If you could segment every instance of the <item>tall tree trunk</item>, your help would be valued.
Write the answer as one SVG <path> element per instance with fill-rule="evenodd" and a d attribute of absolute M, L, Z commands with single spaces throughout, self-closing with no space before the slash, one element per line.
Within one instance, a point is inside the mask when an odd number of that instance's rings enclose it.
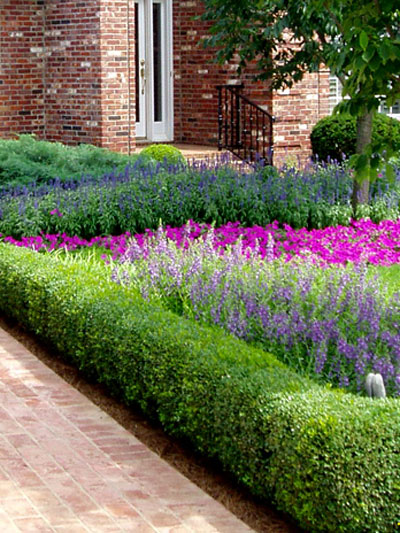
<path fill-rule="evenodd" d="M 357 118 L 357 126 L 356 149 L 356 154 L 362 154 L 367 146 L 371 142 L 372 136 L 372 123 L 374 112 L 370 111 Z M 361 182 L 354 178 L 352 196 L 352 202 L 353 214 L 355 214 L 358 204 L 367 204 L 369 200 L 369 179 L 365 179 Z"/>

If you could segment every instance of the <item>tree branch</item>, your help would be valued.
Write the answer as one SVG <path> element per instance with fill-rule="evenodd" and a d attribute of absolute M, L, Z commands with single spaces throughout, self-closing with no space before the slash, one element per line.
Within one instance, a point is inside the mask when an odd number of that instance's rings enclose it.
<path fill-rule="evenodd" d="M 344 35 L 344 29 L 340 21 L 332 10 L 331 10 L 329 5 L 327 1 L 324 1 L 323 5 L 328 12 L 330 14 L 341 34 Z"/>
<path fill-rule="evenodd" d="M 386 24 L 385 23 L 385 27 L 388 34 L 392 39 L 396 39 L 396 36 L 393 31 L 393 28 L 390 27 L 390 25 Z M 374 3 L 379 15 L 382 17 L 383 17 L 383 15 L 381 7 L 379 3 L 379 0 L 374 0 Z"/>

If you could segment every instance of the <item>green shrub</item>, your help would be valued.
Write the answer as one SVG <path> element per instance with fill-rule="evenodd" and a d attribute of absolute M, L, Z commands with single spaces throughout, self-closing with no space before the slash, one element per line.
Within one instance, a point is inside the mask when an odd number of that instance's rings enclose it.
<path fill-rule="evenodd" d="M 140 155 L 141 158 L 149 158 L 159 162 L 167 162 L 168 164 L 172 164 L 185 163 L 185 159 L 179 149 L 171 145 L 163 144 L 153 144 L 141 150 Z"/>
<path fill-rule="evenodd" d="M 334 159 L 340 161 L 344 154 L 347 158 L 355 153 L 356 145 L 356 118 L 349 115 L 332 115 L 323 118 L 315 125 L 311 133 L 311 141 L 313 154 L 318 156 L 320 160 Z M 382 142 L 396 151 L 400 151 L 400 121 L 379 113 L 375 115 L 373 122 L 373 128 L 372 141 L 376 143 Z"/>
<path fill-rule="evenodd" d="M 57 142 L 50 142 L 38 140 L 33 135 L 22 135 L 16 140 L 0 140 L 0 185 L 26 185 L 30 183 L 46 183 L 51 180 L 57 178 L 63 181 L 74 178 L 78 179 L 85 175 L 96 177 L 102 176 L 106 173 L 115 171 L 122 172 L 128 165 L 132 165 L 137 157 L 112 152 L 108 150 L 85 144 L 74 147 L 69 147 Z"/>
<path fill-rule="evenodd" d="M 129 404 L 139 404 L 149 416 L 157 417 L 168 432 L 188 440 L 194 448 L 217 460 L 242 483 L 258 496 L 272 501 L 295 518 L 309 532 L 391 533 L 400 519 L 400 446 L 399 401 L 362 398 L 321 387 L 295 374 L 270 355 L 231 337 L 214 328 L 205 327 L 145 303 L 136 293 L 111 283 L 108 268 L 94 263 L 64 262 L 59 258 L 0 244 L 0 312 L 11 316 L 50 343 L 83 370 L 105 384 Z"/>

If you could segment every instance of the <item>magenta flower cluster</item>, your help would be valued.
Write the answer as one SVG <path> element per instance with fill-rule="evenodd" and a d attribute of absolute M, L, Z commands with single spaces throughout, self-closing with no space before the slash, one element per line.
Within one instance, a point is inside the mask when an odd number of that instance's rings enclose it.
<path fill-rule="evenodd" d="M 256 226 L 244 228 L 239 222 L 229 223 L 214 230 L 216 238 L 215 246 L 222 249 L 237 242 L 241 238 L 244 248 L 248 248 L 253 251 L 258 251 L 263 258 L 272 251 L 274 259 L 282 256 L 288 261 L 294 257 L 303 256 L 318 258 L 318 263 L 333 264 L 341 264 L 367 262 L 374 264 L 385 265 L 400 263 L 400 220 L 395 221 L 387 220 L 375 223 L 367 219 L 357 221 L 352 220 L 349 226 L 339 226 L 312 230 L 302 229 L 296 230 L 285 224 L 281 229 L 277 221 L 265 227 Z M 210 225 L 200 224 L 190 221 L 188 225 L 178 228 L 166 228 L 166 235 L 180 246 L 188 246 L 188 242 L 201 236 L 211 229 Z M 136 236 L 140 246 L 144 241 L 144 235 Z"/>
<path fill-rule="evenodd" d="M 400 263 L 400 221 L 385 220 L 377 223 L 365 219 L 357 221 L 353 220 L 349 226 L 339 226 L 310 230 L 304 229 L 295 230 L 286 224 L 281 229 L 277 222 L 265 226 L 242 227 L 239 222 L 229 223 L 213 230 L 215 234 L 214 246 L 222 250 L 227 246 L 242 240 L 243 248 L 258 252 L 263 258 L 267 253 L 276 258 L 283 256 L 288 262 L 292 257 L 302 256 L 313 257 L 326 264 L 341 264 L 367 262 L 374 264 L 385 265 Z M 58 248 L 73 250 L 83 246 L 87 247 L 98 246 L 111 250 L 115 260 L 124 253 L 132 236 L 128 231 L 120 236 L 98 237 L 88 240 L 68 236 L 64 233 L 51 235 L 46 234 L 33 237 L 23 237 L 20 241 L 10 237 L 4 237 L 3 241 L 37 250 L 52 250 Z M 191 241 L 200 238 L 213 229 L 210 225 L 189 221 L 189 223 L 179 228 L 166 227 L 164 231 L 167 237 L 181 246 L 187 247 Z M 134 236 L 140 247 L 145 246 L 147 239 L 155 234 L 150 230 Z"/>

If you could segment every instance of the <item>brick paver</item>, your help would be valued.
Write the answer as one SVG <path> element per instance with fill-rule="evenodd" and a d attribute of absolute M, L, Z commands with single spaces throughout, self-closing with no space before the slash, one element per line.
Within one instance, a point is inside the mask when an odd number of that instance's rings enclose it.
<path fill-rule="evenodd" d="M 211 532 L 242 533 L 253 531 L 217 502 L 175 470 L 84 396 L 68 384 L 36 358 L 22 345 L 0 327 L 0 533 L 17 532 L 114 533 L 124 531 L 143 533 L 158 532 L 162 533 Z"/>

